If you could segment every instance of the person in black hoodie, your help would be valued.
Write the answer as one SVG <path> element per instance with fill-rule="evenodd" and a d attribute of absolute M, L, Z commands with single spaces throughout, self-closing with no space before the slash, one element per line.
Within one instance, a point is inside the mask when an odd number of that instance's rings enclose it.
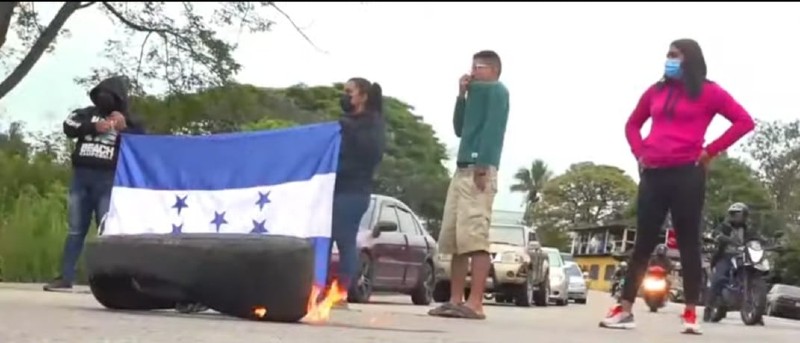
<path fill-rule="evenodd" d="M 385 124 L 382 108 L 382 91 L 379 85 L 362 78 L 352 78 L 346 83 L 344 93 L 341 98 L 341 106 L 344 113 L 339 121 L 341 126 L 341 144 L 334 196 L 332 226 L 332 240 L 337 246 L 340 258 L 336 278 L 343 289 L 350 290 L 359 264 L 356 240 L 361 219 L 368 207 L 373 187 L 375 174 L 382 159 L 385 147 Z M 353 292 L 349 292 L 352 298 Z"/>
<path fill-rule="evenodd" d="M 115 76 L 102 81 L 90 91 L 89 96 L 94 105 L 73 111 L 63 123 L 63 131 L 68 138 L 77 140 L 75 148 L 71 156 L 73 171 L 73 175 L 68 198 L 68 223 L 69 229 L 64 248 L 60 276 L 43 287 L 45 291 L 64 289 L 70 289 L 74 281 L 76 265 L 83 248 L 85 238 L 91 223 L 92 215 L 98 228 L 109 207 L 110 195 L 113 184 L 120 140 L 119 133 L 144 134 L 143 126 L 129 111 L 129 80 L 122 76 Z"/>

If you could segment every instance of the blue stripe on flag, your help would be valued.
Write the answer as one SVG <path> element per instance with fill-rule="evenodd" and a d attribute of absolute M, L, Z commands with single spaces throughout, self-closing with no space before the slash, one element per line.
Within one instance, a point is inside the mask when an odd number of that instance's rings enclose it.
<path fill-rule="evenodd" d="M 327 276 L 330 262 L 331 246 L 331 239 L 327 237 L 314 237 L 310 239 L 314 247 L 315 253 L 314 278 L 314 284 L 320 287 L 324 287 L 327 282 Z"/>
<path fill-rule="evenodd" d="M 160 190 L 220 190 L 266 186 L 310 179 L 313 175 L 334 173 L 337 169 L 340 140 L 340 124 L 332 122 L 278 130 L 197 136 L 123 135 L 114 186 Z"/>

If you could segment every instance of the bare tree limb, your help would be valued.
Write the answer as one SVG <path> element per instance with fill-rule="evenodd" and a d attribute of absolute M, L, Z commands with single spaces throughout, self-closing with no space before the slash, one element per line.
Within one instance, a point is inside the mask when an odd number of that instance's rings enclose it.
<path fill-rule="evenodd" d="M 19 64 L 0 84 L 0 100 L 6 95 L 26 76 L 56 38 L 65 23 L 75 11 L 79 10 L 82 6 L 80 2 L 65 2 L 53 18 L 47 27 L 41 34 L 26 55 Z"/>
<path fill-rule="evenodd" d="M 7 35 L 14 12 L 14 8 L 15 9 L 19 2 L 0 2 L 0 47 L 1 49 L 7 39 Z"/>
<path fill-rule="evenodd" d="M 284 11 L 274 2 L 267 3 L 272 7 L 292 25 L 296 32 L 300 34 L 303 37 L 305 41 L 313 47 L 319 52 L 326 54 L 328 54 L 328 52 L 322 49 L 316 45 L 304 31 L 303 29 L 299 27 L 289 14 Z"/>

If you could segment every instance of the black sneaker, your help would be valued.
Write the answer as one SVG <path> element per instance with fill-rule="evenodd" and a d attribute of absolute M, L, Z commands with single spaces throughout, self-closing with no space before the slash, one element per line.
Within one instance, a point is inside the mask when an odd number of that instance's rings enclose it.
<path fill-rule="evenodd" d="M 43 290 L 46 291 L 52 291 L 71 290 L 72 288 L 72 283 L 63 279 L 64 278 L 58 277 L 54 279 L 54 280 L 47 284 L 43 286 Z"/>

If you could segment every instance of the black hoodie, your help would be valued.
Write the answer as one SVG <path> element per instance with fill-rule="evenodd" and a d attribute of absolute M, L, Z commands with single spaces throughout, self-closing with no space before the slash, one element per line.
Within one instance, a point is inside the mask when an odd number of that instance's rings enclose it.
<path fill-rule="evenodd" d="M 108 117 L 112 111 L 121 112 L 125 117 L 127 127 L 123 133 L 144 134 L 144 129 L 140 121 L 129 112 L 129 84 L 127 78 L 120 76 L 115 76 L 104 80 L 91 90 L 89 94 L 92 101 L 96 104 L 97 95 L 102 91 L 107 91 L 113 95 L 115 103 L 112 109 L 100 110 L 96 105 L 73 111 L 63 123 L 63 129 L 66 136 L 72 139 L 77 139 L 75 149 L 72 154 L 72 167 L 108 170 L 114 172 L 118 156 L 118 150 L 120 141 L 118 132 L 113 129 L 105 133 L 98 133 L 95 127 L 95 123 Z"/>
<path fill-rule="evenodd" d="M 376 110 L 358 115 L 345 114 L 339 121 L 342 128 L 342 137 L 335 189 L 335 193 L 358 193 L 371 194 L 373 185 L 375 173 L 382 159 L 385 148 L 385 122 L 382 114 Z"/>

